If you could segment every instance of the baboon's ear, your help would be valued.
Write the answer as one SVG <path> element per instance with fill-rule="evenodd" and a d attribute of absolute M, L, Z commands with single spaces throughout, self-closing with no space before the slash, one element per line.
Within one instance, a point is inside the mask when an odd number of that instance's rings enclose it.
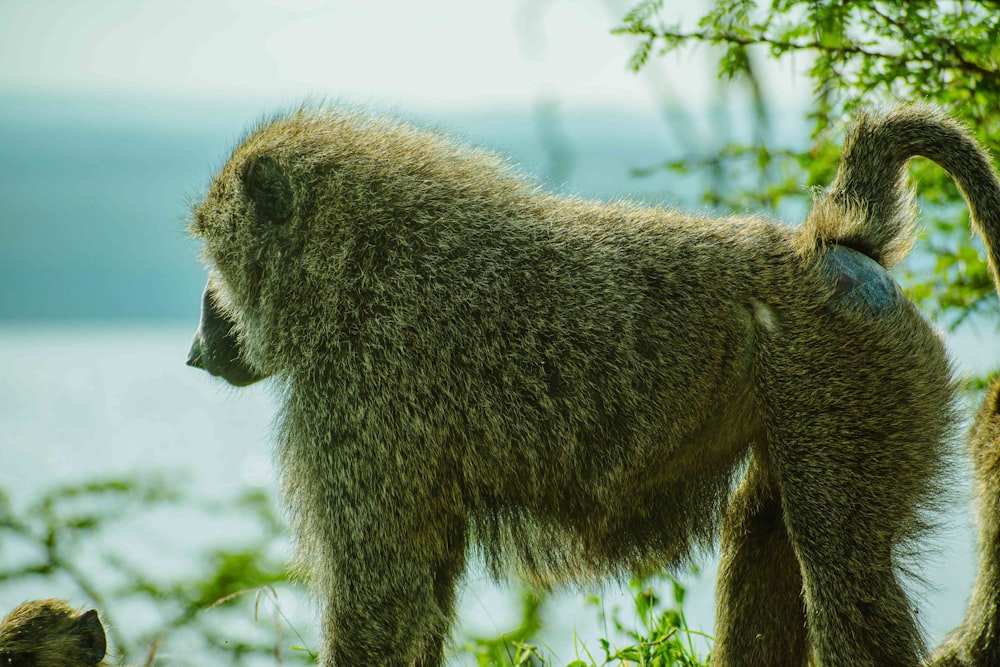
<path fill-rule="evenodd" d="M 255 158 L 247 168 L 244 178 L 244 185 L 249 196 L 256 206 L 258 213 L 273 223 L 282 224 L 289 220 L 293 211 L 293 197 L 291 183 L 289 177 L 275 159 L 265 154 Z"/>
<path fill-rule="evenodd" d="M 81 615 L 76 622 L 77 630 L 84 641 L 84 646 L 82 656 L 87 664 L 97 665 L 105 657 L 107 648 L 105 631 L 96 611 L 92 609 Z"/>

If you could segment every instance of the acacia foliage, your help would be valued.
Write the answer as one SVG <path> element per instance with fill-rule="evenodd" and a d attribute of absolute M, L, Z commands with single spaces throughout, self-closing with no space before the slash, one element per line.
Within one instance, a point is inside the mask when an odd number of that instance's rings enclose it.
<path fill-rule="evenodd" d="M 704 200 L 721 208 L 775 207 L 798 199 L 803 209 L 810 198 L 809 187 L 830 184 L 839 158 L 839 135 L 858 106 L 886 106 L 897 102 L 918 101 L 934 104 L 968 124 L 996 158 L 1000 156 L 1000 3 L 995 0 L 938 1 L 912 0 L 818 2 L 803 0 L 721 0 L 708 4 L 694 25 L 684 26 L 674 11 L 675 4 L 657 0 L 642 0 L 627 13 L 615 33 L 631 36 L 637 43 L 629 65 L 637 71 L 649 65 L 650 60 L 680 50 L 707 47 L 720 77 L 749 83 L 756 131 L 754 142 L 732 142 L 710 157 L 692 154 L 664 163 L 661 167 L 689 174 L 710 165 L 717 175 L 756 169 L 762 177 L 751 187 L 724 188 L 718 178 L 706 188 Z M 921 239 L 923 262 L 911 262 L 904 267 L 905 284 L 911 295 L 953 326 L 977 310 L 995 318 L 1000 311 L 980 247 L 969 244 L 969 216 L 957 188 L 942 170 L 921 159 L 914 164 L 926 232 Z M 811 139 L 806 145 L 780 146 L 768 140 L 776 101 L 769 99 L 759 73 L 762 59 L 793 60 L 811 85 L 812 99 L 805 112 Z"/>

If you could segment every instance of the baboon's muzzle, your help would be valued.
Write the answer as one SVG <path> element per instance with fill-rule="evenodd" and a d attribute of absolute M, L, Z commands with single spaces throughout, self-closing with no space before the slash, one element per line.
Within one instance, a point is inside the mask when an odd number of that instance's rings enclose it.
<path fill-rule="evenodd" d="M 234 386 L 247 386 L 267 377 L 254 370 L 244 359 L 240 343 L 234 331 L 234 322 L 225 315 L 218 307 L 210 287 L 206 285 L 202 301 L 201 320 L 187 357 L 187 365 L 204 370 L 215 376 L 222 378 Z"/>

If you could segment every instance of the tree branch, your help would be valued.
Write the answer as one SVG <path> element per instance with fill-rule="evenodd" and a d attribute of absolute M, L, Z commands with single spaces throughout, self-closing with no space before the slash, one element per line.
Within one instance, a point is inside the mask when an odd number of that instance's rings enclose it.
<path fill-rule="evenodd" d="M 815 51 L 833 54 L 852 54 L 874 59 L 896 61 L 902 59 L 908 62 L 926 62 L 938 67 L 958 70 L 977 75 L 987 79 L 1000 81 L 1000 71 L 986 67 L 968 60 L 957 46 L 941 38 L 935 41 L 953 57 L 948 60 L 935 59 L 925 51 L 921 51 L 919 57 L 910 57 L 871 50 L 854 43 L 837 46 L 824 44 L 817 40 L 802 41 L 800 42 L 776 39 L 762 34 L 748 37 L 727 32 L 679 32 L 671 30 L 637 29 L 625 29 L 617 32 L 645 35 L 651 39 L 660 39 L 677 43 L 694 40 L 716 44 L 723 43 L 743 46 L 766 45 L 781 51 Z"/>

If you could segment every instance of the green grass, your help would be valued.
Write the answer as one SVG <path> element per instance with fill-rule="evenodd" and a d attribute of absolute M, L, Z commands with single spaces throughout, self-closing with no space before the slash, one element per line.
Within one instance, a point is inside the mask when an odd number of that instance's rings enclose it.
<path fill-rule="evenodd" d="M 544 599 L 531 591 L 522 593 L 521 625 L 511 631 L 495 637 L 475 637 L 467 641 L 464 651 L 475 657 L 479 667 L 593 667 L 616 666 L 673 667 L 703 667 L 709 664 L 709 657 L 699 657 L 693 642 L 694 637 L 712 638 L 688 627 L 683 608 L 686 589 L 673 577 L 659 577 L 654 579 L 637 579 L 630 582 L 631 606 L 624 610 L 616 606 L 608 610 L 600 597 L 592 596 L 587 599 L 598 615 L 610 638 L 597 639 L 598 647 L 588 646 L 577 637 L 573 637 L 576 654 L 571 662 L 557 661 L 548 649 L 533 640 L 543 626 L 541 610 Z M 674 605 L 665 605 L 656 589 L 669 585 L 673 592 Z"/>

